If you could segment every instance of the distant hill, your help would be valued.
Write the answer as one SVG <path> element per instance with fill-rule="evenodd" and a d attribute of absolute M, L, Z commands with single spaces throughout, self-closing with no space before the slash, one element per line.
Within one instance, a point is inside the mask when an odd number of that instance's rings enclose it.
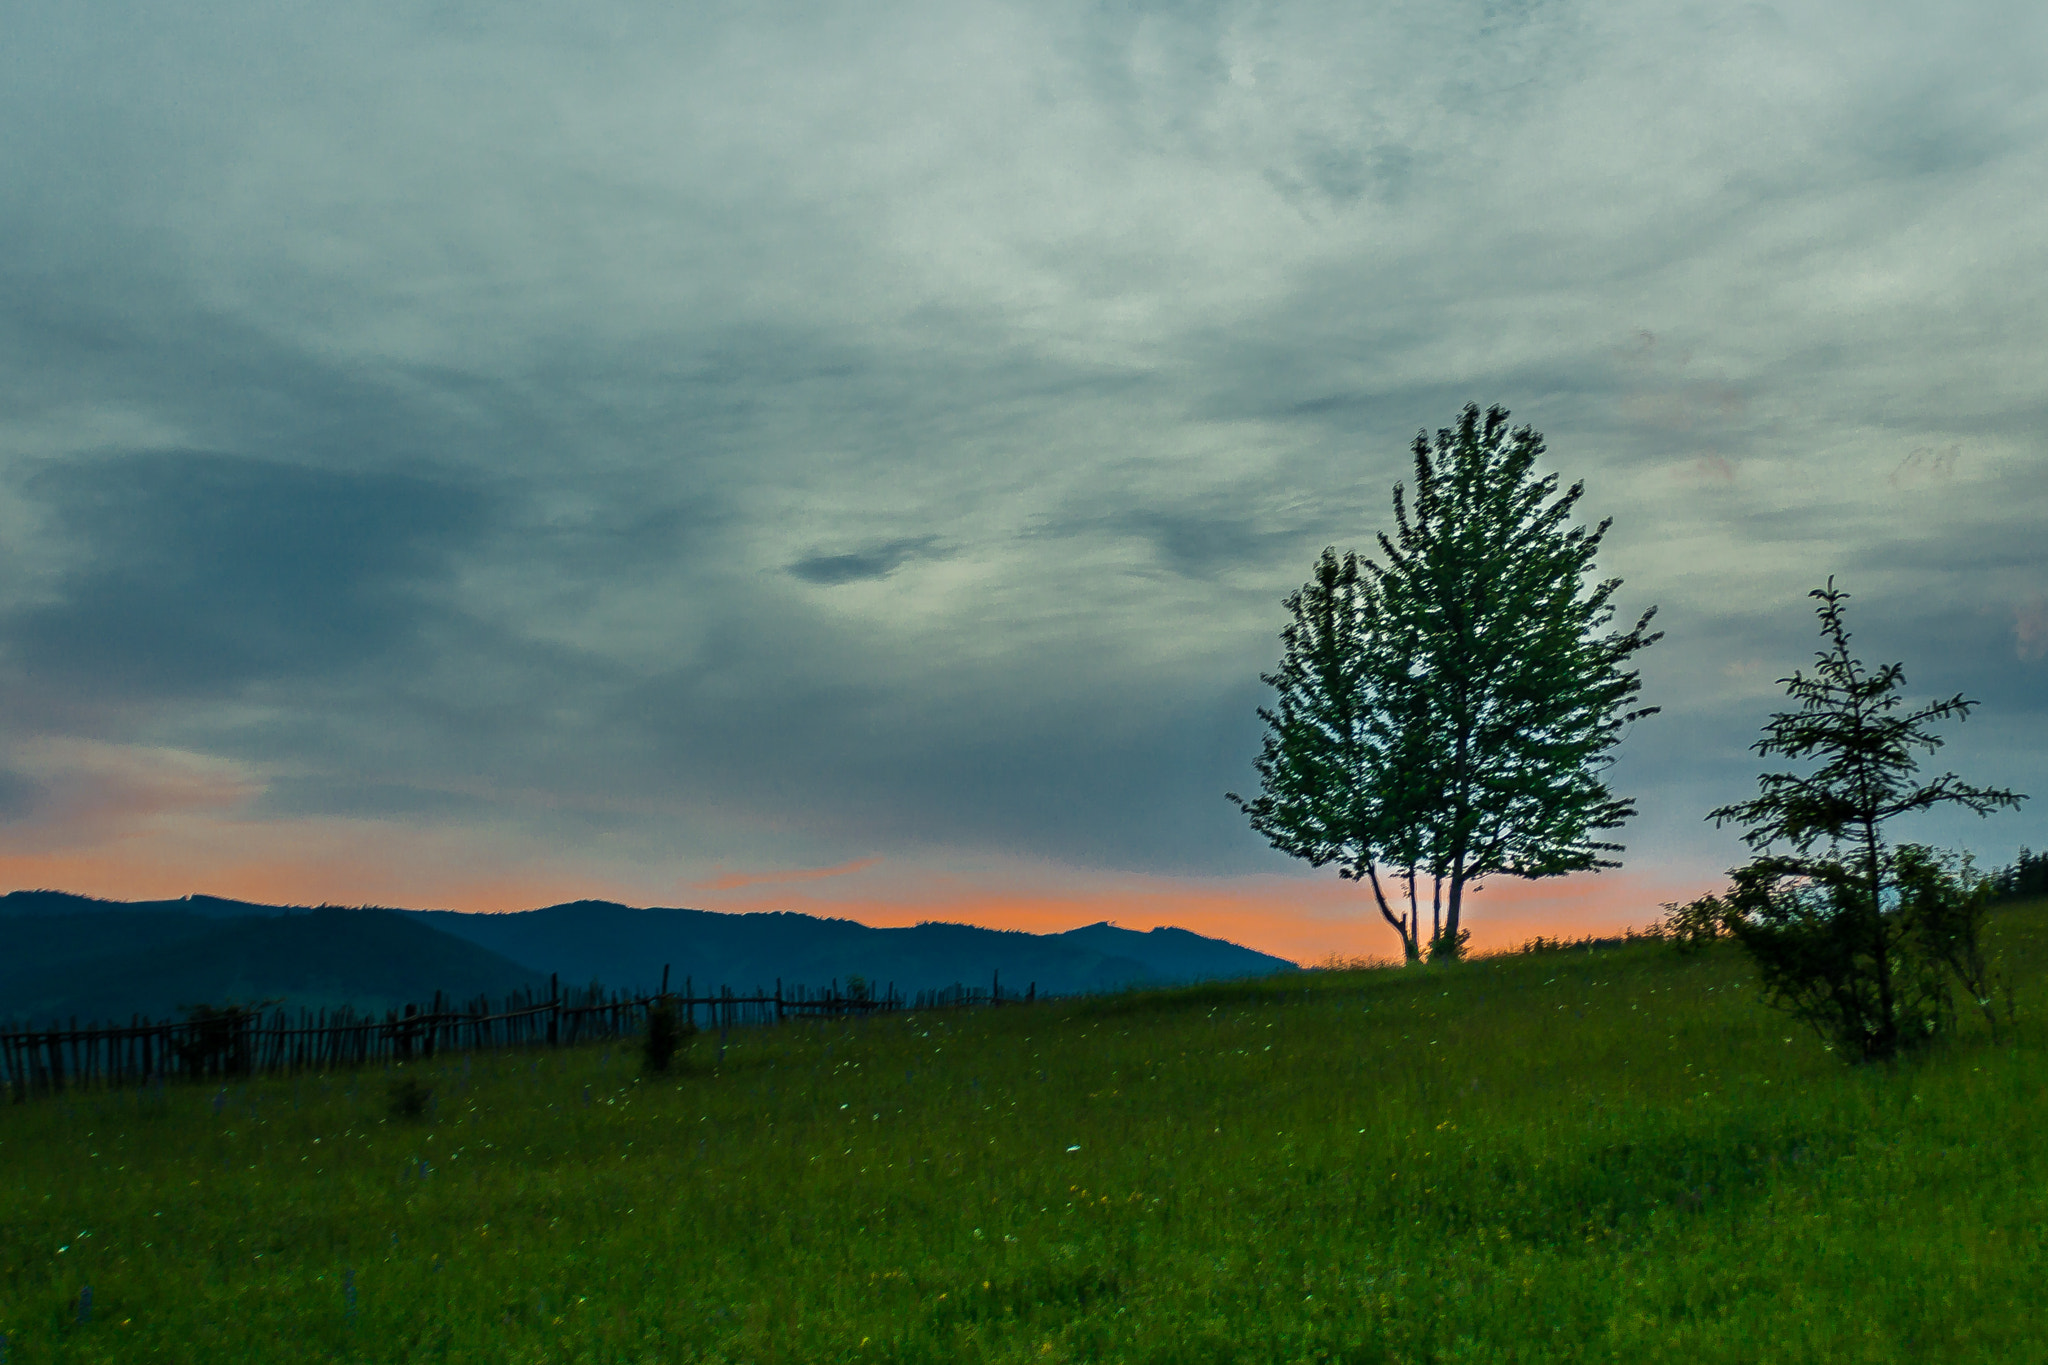
<path fill-rule="evenodd" d="M 458 1000 L 545 985 L 550 972 L 577 987 L 594 981 L 625 990 L 654 989 L 666 964 L 676 989 L 688 978 L 701 990 L 775 985 L 819 987 L 857 975 L 905 994 L 960 984 L 986 989 L 999 973 L 1004 992 L 1070 994 L 1295 971 L 1293 962 L 1179 929 L 1128 930 L 1101 923 L 1050 936 L 939 923 L 889 929 L 789 912 L 737 914 L 583 901 L 509 914 L 265 906 L 201 896 L 150 902 L 110 902 L 48 890 L 0 895 L 0 1021 L 117 1020 L 172 1017 L 185 1004 L 280 999 L 293 1008 L 347 1006 L 376 1012 L 443 993 Z"/>
<path fill-rule="evenodd" d="M 216 919 L 304 913 L 313 907 L 284 907 L 245 902 L 203 895 L 193 895 L 174 900 L 129 902 L 101 899 L 52 890 L 20 890 L 0 896 L 0 917 L 87 914 L 122 914 L 135 912 L 184 914 Z"/>
<path fill-rule="evenodd" d="M 481 914 L 440 911 L 410 912 L 434 927 L 536 968 L 559 972 L 565 981 L 599 980 L 618 987 L 655 987 L 664 963 L 671 967 L 673 986 L 690 976 L 698 986 L 772 987 L 775 981 L 816 986 L 858 974 L 882 988 L 892 982 L 905 993 L 959 984 L 986 987 L 999 972 L 1004 990 L 1065 994 L 1110 990 L 1129 985 L 1246 977 L 1296 969 L 1296 963 L 1171 927 L 1141 933 L 1103 923 L 1049 936 L 933 922 L 886 929 L 791 912 L 727 913 L 671 908 L 640 909 L 609 902 L 581 901 L 526 912 Z"/>
<path fill-rule="evenodd" d="M 437 989 L 460 1001 L 483 993 L 495 999 L 519 988 L 546 985 L 546 976 L 403 914 L 387 910 L 326 908 L 219 919 L 181 909 L 151 910 L 112 908 L 73 914 L 49 913 L 0 917 L 0 1019 L 45 1024 L 72 1019 L 124 1022 L 135 1014 L 158 1019 L 175 1017 L 181 1006 L 281 999 L 288 1007 L 328 1008 L 343 1006 L 374 1012 L 431 999 Z"/>

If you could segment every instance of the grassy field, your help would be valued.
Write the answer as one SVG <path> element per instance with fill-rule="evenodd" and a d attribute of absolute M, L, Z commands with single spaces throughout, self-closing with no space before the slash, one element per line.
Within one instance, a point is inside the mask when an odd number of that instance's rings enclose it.
<path fill-rule="evenodd" d="M 2048 905 L 2001 914 L 1995 939 L 2021 1003 L 2017 1029 L 1997 1042 L 1979 1024 L 1938 1052 L 1892 1069 L 1852 1069 L 1755 1000 L 1733 950 L 1686 958 L 1661 945 L 1484 960 L 1447 971 L 1332 973 L 1164 993 L 734 1035 L 720 1063 L 715 1038 L 699 1039 L 682 1074 L 643 1080 L 626 1050 L 455 1058 L 416 1068 L 437 1092 L 425 1122 L 390 1119 L 383 1072 L 0 1105 L 0 1326 L 7 1365 L 62 1361 L 1538 1361 L 2048 1361 L 2048 1103 Z"/>

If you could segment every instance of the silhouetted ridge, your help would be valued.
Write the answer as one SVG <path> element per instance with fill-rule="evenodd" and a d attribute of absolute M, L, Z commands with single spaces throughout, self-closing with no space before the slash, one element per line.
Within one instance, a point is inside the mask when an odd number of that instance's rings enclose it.
<path fill-rule="evenodd" d="M 69 915 L 49 914 L 0 918 L 0 1020 L 126 1020 L 136 1014 L 159 1019 L 174 1017 L 183 1005 L 280 1000 L 294 1007 L 347 1007 L 374 1012 L 433 997 L 438 990 L 458 999 L 545 983 L 545 976 L 396 911 L 331 908 L 220 919 L 188 911 L 111 909 Z"/>
<path fill-rule="evenodd" d="M 558 974 L 563 981 L 642 991 L 656 988 L 666 964 L 676 985 L 689 978 L 701 989 L 823 985 L 857 976 L 908 995 L 964 984 L 986 990 L 999 974 L 1005 993 L 1069 994 L 1294 971 L 1292 962 L 1172 927 L 1141 933 L 1103 923 L 1050 935 L 937 922 L 888 929 L 787 911 L 741 914 L 585 900 L 509 914 L 266 906 L 206 896 L 130 904 L 43 890 L 0 895 L 0 1019 L 166 1017 L 184 1004 L 281 999 L 293 1007 L 347 1005 L 370 1012 L 431 998 L 437 990 L 457 999 L 505 992 Z"/>

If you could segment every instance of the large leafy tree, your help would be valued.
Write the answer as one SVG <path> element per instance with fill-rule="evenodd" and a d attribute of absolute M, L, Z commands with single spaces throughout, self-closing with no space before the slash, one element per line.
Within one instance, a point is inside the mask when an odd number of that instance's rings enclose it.
<path fill-rule="evenodd" d="M 1455 957 L 1462 947 L 1465 892 L 1490 875 L 1541 877 L 1613 866 L 1621 846 L 1602 837 L 1633 814 L 1633 802 L 1612 796 L 1601 775 L 1626 724 L 1657 709 L 1632 707 L 1641 684 L 1628 659 L 1660 636 L 1647 631 L 1654 607 L 1626 631 L 1610 631 L 1618 578 L 1587 582 L 1609 521 L 1590 529 L 1570 524 L 1583 484 L 1558 494 L 1556 476 L 1536 473 L 1544 441 L 1531 427 L 1508 428 L 1506 410 L 1471 405 L 1456 425 L 1414 441 L 1416 487 L 1412 510 L 1404 486 L 1393 489 L 1396 535 L 1379 537 L 1382 561 L 1325 553 L 1314 580 L 1287 602 L 1294 614 L 1280 671 L 1265 678 L 1279 693 L 1259 765 L 1264 795 L 1241 806 L 1275 846 L 1372 884 L 1383 915 L 1398 929 L 1412 961 L 1420 944 L 1419 878 L 1430 881 L 1432 957 Z M 1397 917 L 1381 895 L 1380 871 L 1406 880 L 1409 910 Z"/>
<path fill-rule="evenodd" d="M 1429 801 L 1420 815 L 1427 866 L 1442 886 L 1444 911 L 1434 951 L 1454 956 L 1462 945 L 1465 892 L 1494 874 L 1536 878 L 1617 866 L 1622 845 L 1601 837 L 1634 814 L 1633 801 L 1612 795 L 1601 776 L 1626 725 L 1659 709 L 1632 706 L 1642 685 L 1627 661 L 1662 635 L 1648 631 L 1653 606 L 1627 630 L 1611 631 L 1617 577 L 1587 582 L 1611 518 L 1590 529 L 1570 523 L 1584 483 L 1557 493 L 1557 475 L 1536 473 L 1544 439 L 1532 427 L 1509 428 L 1505 409 L 1466 406 L 1457 425 L 1414 441 L 1415 491 L 1412 512 L 1403 487 L 1394 488 L 1396 535 L 1378 537 L 1385 562 L 1369 564 L 1383 615 L 1401 625 L 1407 648 L 1407 686 L 1429 700 L 1419 720 L 1431 727 Z"/>
<path fill-rule="evenodd" d="M 1760 856 L 1734 872 L 1725 915 L 1756 964 L 1766 996 L 1858 1059 L 1883 1060 L 1942 1031 L 1952 1020 L 1949 981 L 1958 980 L 1988 1013 L 1990 988 L 1977 934 L 1994 887 L 1971 877 L 1966 865 L 1918 844 L 1891 844 L 1883 827 L 1898 817 L 1954 804 L 1984 815 L 2026 799 L 2015 791 L 1970 786 L 1952 772 L 1923 783 L 1916 755 L 1940 748 L 1933 722 L 1966 719 L 1977 703 L 1960 694 L 1901 713 L 1902 664 L 1869 669 L 1851 653 L 1843 606 L 1849 595 L 1830 580 L 1814 591 L 1824 644 L 1811 675 L 1798 671 L 1781 681 L 1798 708 L 1772 716 L 1754 749 L 1761 755 L 1820 762 L 1812 773 L 1764 773 L 1756 799 L 1715 809 L 1708 819 L 1745 826 L 1744 840 Z"/>
<path fill-rule="evenodd" d="M 1277 670 L 1261 678 L 1277 692 L 1275 706 L 1258 711 L 1268 730 L 1256 764 L 1262 792 L 1253 800 L 1227 793 L 1274 846 L 1317 867 L 1335 862 L 1341 877 L 1369 883 L 1381 915 L 1400 936 L 1407 961 L 1418 962 L 1422 950 L 1415 876 L 1423 859 L 1411 807 L 1428 764 L 1415 762 L 1414 747 L 1427 741 L 1427 727 L 1403 723 L 1414 695 L 1405 688 L 1405 665 L 1394 635 L 1379 616 L 1375 594 L 1357 556 L 1324 549 L 1310 581 L 1284 601 L 1292 620 L 1282 633 L 1283 657 Z M 1378 871 L 1383 862 L 1406 876 L 1409 905 L 1398 915 L 1390 905 Z"/>

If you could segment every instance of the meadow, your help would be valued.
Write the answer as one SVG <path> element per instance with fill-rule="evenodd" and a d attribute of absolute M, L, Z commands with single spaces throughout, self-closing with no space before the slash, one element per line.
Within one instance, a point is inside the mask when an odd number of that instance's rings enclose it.
<path fill-rule="evenodd" d="M 1975 1020 L 1952 1041 L 1893 1067 L 1849 1067 L 1754 997 L 1743 957 L 1726 945 L 1685 957 L 1666 944 L 1496 957 L 1441 970 L 1326 972 L 1191 989 L 765 1029 L 697 1039 L 675 1073 L 645 1076 L 631 1048 L 445 1057 L 405 1069 L 435 1093 L 425 1118 L 394 1117 L 383 1069 L 242 1084 L 80 1094 L 0 1108 L 0 1357 L 7 1361 L 969 1362 L 2000 1361 L 2048 1360 L 2048 1150 L 2041 1141 L 2048 1051 L 2048 902 L 2001 910 L 1991 938 L 2019 1007 L 2002 1037 Z"/>

